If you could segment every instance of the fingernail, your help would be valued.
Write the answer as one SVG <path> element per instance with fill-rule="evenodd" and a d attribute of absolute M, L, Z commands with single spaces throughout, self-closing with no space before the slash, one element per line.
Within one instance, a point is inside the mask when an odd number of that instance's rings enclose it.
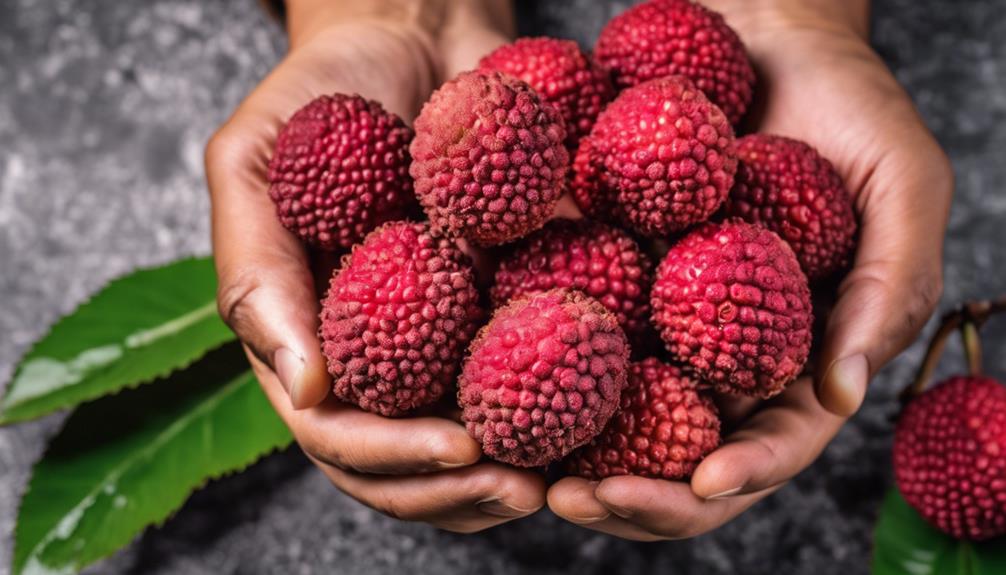
<path fill-rule="evenodd" d="M 439 460 L 435 460 L 435 464 L 441 469 L 452 469 L 466 466 L 471 465 L 471 463 L 465 462 L 451 462 Z"/>
<path fill-rule="evenodd" d="M 280 382 L 290 397 L 292 405 L 295 409 L 299 408 L 300 381 L 304 368 L 304 360 L 288 348 L 284 347 L 276 351 L 274 358 L 275 369 Z"/>
<path fill-rule="evenodd" d="M 606 519 L 611 516 L 611 513 L 605 513 L 599 516 L 585 517 L 569 517 L 569 520 L 577 524 L 582 525 L 587 525 L 597 523 Z"/>
<path fill-rule="evenodd" d="M 706 500 L 713 500 L 724 499 L 738 494 L 742 489 L 741 485 L 712 495 L 706 498 Z"/>
<path fill-rule="evenodd" d="M 836 401 L 830 406 L 825 406 L 838 415 L 845 416 L 851 415 L 857 411 L 863 401 L 869 376 L 869 367 L 867 357 L 861 353 L 835 360 L 829 368 L 821 382 L 831 390 Z"/>
<path fill-rule="evenodd" d="M 487 514 L 499 517 L 510 518 L 526 516 L 536 510 L 533 509 L 520 509 L 502 502 L 499 498 L 493 497 L 476 503 L 479 510 Z"/>
<path fill-rule="evenodd" d="M 604 506 L 610 510 L 614 514 L 624 519 L 629 519 L 633 516 L 633 512 L 629 510 L 616 505 L 605 503 L 602 502 Z"/>

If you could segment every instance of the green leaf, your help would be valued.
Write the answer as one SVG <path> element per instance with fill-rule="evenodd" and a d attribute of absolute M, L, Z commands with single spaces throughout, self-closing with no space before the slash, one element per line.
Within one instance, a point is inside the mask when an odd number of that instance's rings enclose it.
<path fill-rule="evenodd" d="M 907 503 L 896 489 L 892 488 L 886 494 L 875 531 L 873 565 L 872 574 L 877 575 L 1000 575 L 1006 572 L 1006 537 L 978 543 L 954 539 L 928 524 Z"/>
<path fill-rule="evenodd" d="M 23 498 L 15 531 L 13 574 L 64 573 L 78 570 L 123 546 L 146 527 L 164 522 L 205 480 L 244 468 L 268 452 L 290 444 L 292 437 L 272 408 L 250 371 L 240 372 L 234 365 L 247 369 L 236 346 L 227 346 L 168 379 L 82 405 L 70 418 L 34 470 L 28 491 Z"/>
<path fill-rule="evenodd" d="M 113 281 L 91 299 L 54 325 L 49 333 L 34 346 L 22 360 L 0 404 L 0 424 L 30 419 L 104 395 L 147 382 L 190 364 L 208 351 L 235 338 L 219 317 L 215 305 L 216 279 L 211 258 L 184 259 L 165 266 L 138 271 Z"/>

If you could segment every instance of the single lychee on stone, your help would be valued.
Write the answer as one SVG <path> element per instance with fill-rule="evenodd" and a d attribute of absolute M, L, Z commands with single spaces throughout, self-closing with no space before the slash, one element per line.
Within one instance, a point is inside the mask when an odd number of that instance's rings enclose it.
<path fill-rule="evenodd" d="M 322 302 L 319 335 L 334 383 L 334 395 L 341 400 L 385 416 L 398 416 L 432 403 L 453 387 L 466 347 L 474 335 L 483 316 L 475 283 L 471 260 L 450 239 L 431 235 L 428 224 L 392 222 L 374 231 L 343 260 L 341 268 L 333 273 L 328 291 Z"/>
<path fill-rule="evenodd" d="M 497 460 L 521 467 L 540 466 L 562 458 L 600 433 L 615 411 L 626 380 L 628 345 L 615 316 L 600 303 L 578 291 L 555 289 L 516 300 L 497 310 L 489 324 L 481 330 L 473 343 L 459 380 L 458 397 L 467 431 L 482 445 L 484 453 Z"/>
<path fill-rule="evenodd" d="M 895 479 L 902 496 L 925 520 L 951 536 L 979 541 L 1006 535 L 1006 387 L 997 381 L 984 376 L 956 376 L 936 385 L 909 403 L 900 416 L 895 433 L 893 453 Z"/>
<path fill-rule="evenodd" d="M 720 422 L 717 409 L 711 397 L 701 390 L 697 380 L 683 372 L 680 368 L 651 357 L 630 365 L 628 386 L 622 394 L 618 411 L 601 434 L 569 457 L 567 466 L 569 473 L 594 480 L 619 475 L 631 475 L 676 481 L 690 477 L 700 461 L 720 444 Z"/>
<path fill-rule="evenodd" d="M 569 161 L 564 144 L 565 136 L 564 121 L 556 108 L 543 100 L 532 88 L 519 79 L 494 71 L 463 73 L 437 90 L 423 108 L 415 122 L 416 136 L 411 146 L 413 161 L 410 169 L 418 198 L 435 230 L 469 240 L 480 245 L 496 245 L 517 239 L 541 227 L 551 216 L 563 189 Z"/>
<path fill-rule="evenodd" d="M 672 76 L 647 82 L 623 91 L 600 115 L 589 137 L 591 150 L 601 161 L 600 184 L 617 190 L 617 211 L 621 220 L 640 234 L 653 238 L 662 238 L 706 220 L 720 207 L 733 183 L 737 162 L 733 129 L 724 114 L 701 93 L 686 77 Z"/>
<path fill-rule="evenodd" d="M 411 177 L 408 172 L 411 159 L 408 149 L 414 133 L 399 117 L 385 110 L 379 103 L 354 95 L 335 94 L 318 97 L 297 111 L 278 134 L 268 172 L 269 194 L 275 205 L 281 223 L 305 242 L 328 251 L 348 249 L 380 224 L 405 217 L 416 205 Z"/>
<path fill-rule="evenodd" d="M 739 163 L 734 185 L 724 206 L 724 214 L 766 227 L 781 236 L 793 249 L 810 281 L 827 278 L 847 266 L 855 246 L 856 222 L 852 199 L 832 164 L 806 143 L 781 136 L 754 134 L 738 139 L 737 144 Z"/>
<path fill-rule="evenodd" d="M 752 100 L 755 74 L 739 37 L 726 23 L 720 14 L 689 0 L 650 0 L 628 9 L 608 22 L 601 32 L 594 50 L 594 57 L 612 73 L 616 86 L 622 90 L 664 76 L 680 75 L 688 78 L 725 112 L 730 122 L 736 125 L 745 114 Z"/>
<path fill-rule="evenodd" d="M 575 41 L 545 37 L 519 38 L 514 42 L 500 47 L 482 59 L 479 64 L 479 70 L 495 70 L 518 78 L 526 82 L 540 95 L 543 100 L 556 106 L 566 123 L 566 143 L 570 149 L 575 149 L 580 139 L 589 132 L 598 114 L 615 94 L 608 74 L 580 49 Z"/>
<path fill-rule="evenodd" d="M 618 229 L 596 221 L 557 219 L 551 221 L 543 228 L 517 243 L 500 261 L 490 294 L 494 306 L 500 306 L 517 297 L 554 288 L 577 289 L 594 298 L 615 314 L 620 325 L 634 344 L 649 333 L 649 291 L 652 280 L 652 262 L 629 235 Z"/>
<path fill-rule="evenodd" d="M 696 228 L 671 248 L 658 268 L 651 296 L 653 320 L 670 352 L 678 361 L 691 366 L 698 378 L 714 386 L 720 392 L 767 398 L 779 393 L 801 373 L 811 347 L 812 309 L 808 282 L 789 246 L 772 231 L 740 221 L 730 221 L 720 224 L 707 223 Z"/>

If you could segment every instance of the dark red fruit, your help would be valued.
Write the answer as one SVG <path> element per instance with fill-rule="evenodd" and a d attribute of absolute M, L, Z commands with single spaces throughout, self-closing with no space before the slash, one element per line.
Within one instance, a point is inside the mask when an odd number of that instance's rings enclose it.
<path fill-rule="evenodd" d="M 697 381 L 675 366 L 664 364 L 653 357 L 630 365 L 628 385 L 621 398 L 619 409 L 603 433 L 572 455 L 568 464 L 569 472 L 589 479 L 598 480 L 617 475 L 631 475 L 670 480 L 684 479 L 690 477 L 700 461 L 720 444 L 720 422 L 717 409 L 711 398 L 699 391 Z"/>
<path fill-rule="evenodd" d="M 775 395 L 800 374 L 808 356 L 811 344 L 812 311 L 808 283 L 791 249 L 773 232 L 748 223 L 731 221 L 721 224 L 706 224 L 696 228 L 671 248 L 658 268 L 651 299 L 654 321 L 670 351 L 678 361 L 691 365 L 699 379 L 714 385 L 721 392 L 766 397 Z"/>
<path fill-rule="evenodd" d="M 335 271 L 322 306 L 319 334 L 334 384 L 334 395 L 340 399 L 384 416 L 397 416 L 433 402 L 454 384 L 465 348 L 474 335 L 482 316 L 470 260 L 450 239 L 433 237 L 427 224 L 392 222 L 374 231 L 343 260 L 341 269 Z"/>
<path fill-rule="evenodd" d="M 991 378 L 979 376 L 957 376 L 938 384 L 910 402 L 903 411 L 897 425 L 893 450 L 895 476 L 899 490 L 906 500 L 927 521 L 953 537 L 980 540 L 1006 535 L 1006 388 Z"/>
<path fill-rule="evenodd" d="M 629 9 L 609 22 L 601 32 L 593 54 L 601 64 L 611 70 L 617 88 L 628 88 L 656 78 L 680 74 L 688 78 L 725 112 L 730 121 L 735 124 L 745 115 L 752 98 L 755 75 L 740 39 L 719 14 L 691 1 L 683 0 L 650 0 Z"/>
<path fill-rule="evenodd" d="M 294 114 L 278 135 L 268 173 L 269 191 L 282 224 L 304 241 L 326 250 L 348 249 L 381 223 L 405 217 L 415 205 L 412 181 L 408 173 L 410 159 L 408 148 L 414 133 L 398 117 L 384 110 L 380 104 L 355 95 L 336 94 L 316 98 Z"/>
<path fill-rule="evenodd" d="M 524 467 L 540 466 L 562 458 L 600 433 L 614 412 L 626 383 L 627 341 L 613 314 L 597 301 L 577 291 L 557 289 L 513 301 L 496 311 L 490 323 L 482 329 L 473 344 L 459 381 L 459 400 L 468 431 L 482 446 L 487 455 L 502 462 Z"/>

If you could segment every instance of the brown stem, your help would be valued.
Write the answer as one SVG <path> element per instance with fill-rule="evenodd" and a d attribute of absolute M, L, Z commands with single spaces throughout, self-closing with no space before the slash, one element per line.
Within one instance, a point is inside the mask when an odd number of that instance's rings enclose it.
<path fill-rule="evenodd" d="M 932 377 L 949 336 L 957 329 L 961 329 L 970 372 L 974 375 L 980 374 L 982 358 L 980 339 L 978 331 L 985 322 L 993 315 L 1006 312 L 1006 294 L 996 299 L 966 302 L 956 309 L 944 314 L 937 330 L 930 341 L 922 363 L 912 383 L 903 390 L 900 397 L 903 402 L 907 402 L 924 391 Z"/>

